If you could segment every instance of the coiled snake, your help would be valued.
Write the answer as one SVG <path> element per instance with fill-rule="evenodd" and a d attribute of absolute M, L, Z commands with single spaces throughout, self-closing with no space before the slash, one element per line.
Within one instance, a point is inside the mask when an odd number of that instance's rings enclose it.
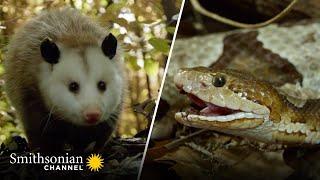
<path fill-rule="evenodd" d="M 271 25 L 255 30 L 239 30 L 225 33 L 221 33 L 186 39 L 176 40 L 163 91 L 162 96 L 172 107 L 179 106 L 187 99 L 185 95 L 181 95 L 179 91 L 188 95 L 191 100 L 193 108 L 175 112 L 175 119 L 184 125 L 209 129 L 264 142 L 270 144 L 274 143 L 286 145 L 309 145 L 320 144 L 320 100 L 316 100 L 320 94 L 320 23 L 308 21 L 304 21 L 297 24 L 277 25 Z"/>

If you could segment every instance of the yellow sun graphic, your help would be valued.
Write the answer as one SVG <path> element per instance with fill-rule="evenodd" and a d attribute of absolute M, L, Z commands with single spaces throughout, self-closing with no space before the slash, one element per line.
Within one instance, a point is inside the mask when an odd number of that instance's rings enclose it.
<path fill-rule="evenodd" d="M 86 166 L 92 171 L 99 171 L 102 167 L 103 169 L 103 159 L 100 154 L 92 154 L 88 157 L 87 158 L 87 164 Z"/>

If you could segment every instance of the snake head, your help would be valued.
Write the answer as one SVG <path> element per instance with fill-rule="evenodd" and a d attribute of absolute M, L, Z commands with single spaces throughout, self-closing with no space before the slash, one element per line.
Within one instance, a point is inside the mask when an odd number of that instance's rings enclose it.
<path fill-rule="evenodd" d="M 274 88 L 269 84 L 258 80 L 249 74 L 247 74 L 234 70 L 214 70 L 202 67 L 182 69 L 174 76 L 174 82 L 177 88 L 184 94 L 188 96 L 192 103 L 192 107 L 184 112 L 177 112 L 175 115 L 176 120 L 186 125 L 202 128 L 217 130 L 225 130 L 248 129 L 260 126 L 265 122 L 272 118 L 278 118 L 281 111 L 281 105 L 277 104 L 280 102 L 280 96 Z"/>

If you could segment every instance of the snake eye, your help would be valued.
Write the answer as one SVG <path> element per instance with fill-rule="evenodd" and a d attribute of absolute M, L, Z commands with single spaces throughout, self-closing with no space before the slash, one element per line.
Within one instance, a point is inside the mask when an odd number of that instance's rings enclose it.
<path fill-rule="evenodd" d="M 225 77 L 221 76 L 218 76 L 214 78 L 213 81 L 213 85 L 216 87 L 220 87 L 224 86 L 226 82 Z"/>

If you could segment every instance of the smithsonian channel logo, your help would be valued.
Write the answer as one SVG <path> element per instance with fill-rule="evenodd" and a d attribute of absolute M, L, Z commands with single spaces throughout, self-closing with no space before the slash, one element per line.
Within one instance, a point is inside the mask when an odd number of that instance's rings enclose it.
<path fill-rule="evenodd" d="M 11 153 L 10 156 L 10 164 L 38 164 L 43 165 L 43 169 L 46 171 L 82 171 L 86 169 L 97 172 L 98 171 L 104 167 L 104 161 L 103 157 L 99 154 L 92 154 L 85 158 L 81 156 L 76 156 L 65 153 L 65 155 L 54 156 L 44 156 L 39 153 L 30 153 L 26 155 L 18 155 L 15 153 Z"/>

